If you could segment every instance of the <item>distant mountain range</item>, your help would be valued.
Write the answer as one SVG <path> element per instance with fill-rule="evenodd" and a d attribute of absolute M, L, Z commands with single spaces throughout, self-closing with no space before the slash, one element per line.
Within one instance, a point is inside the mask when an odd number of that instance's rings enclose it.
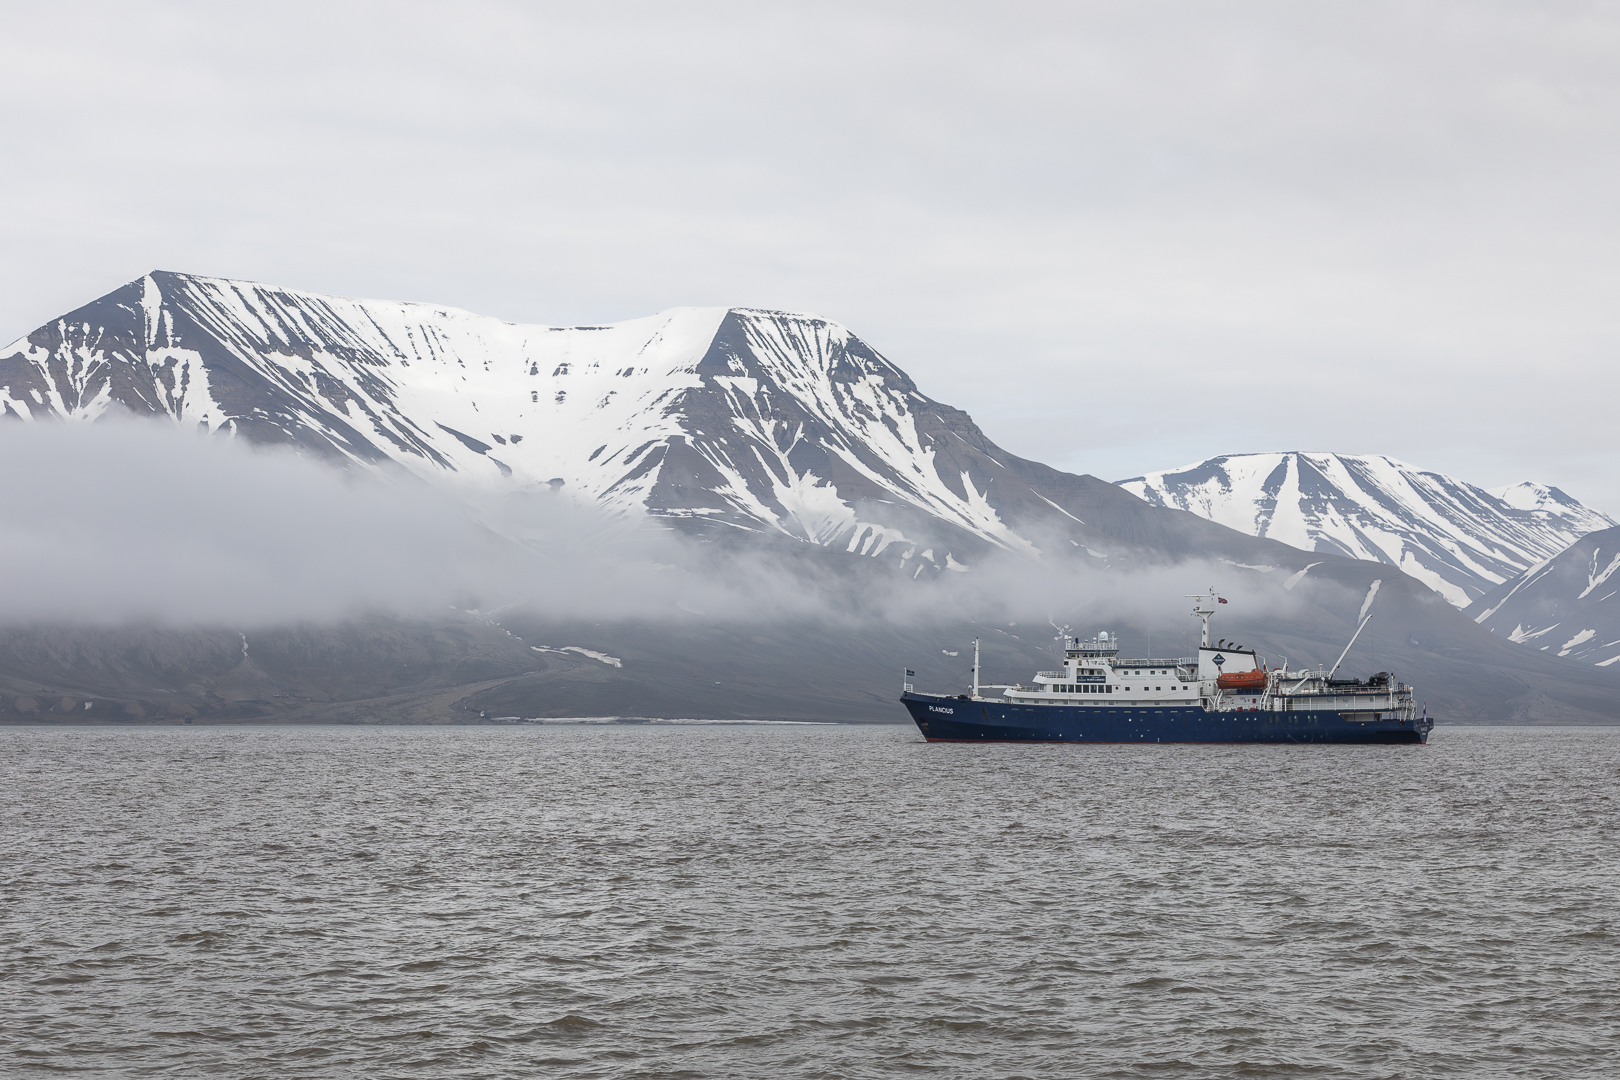
<path fill-rule="evenodd" d="M 1190 465 L 1120 481 L 1121 486 L 1154 505 L 1185 510 L 1251 535 L 1279 540 L 1301 549 L 1386 563 L 1425 583 L 1461 609 L 1533 565 L 1558 554 L 1585 534 L 1615 526 L 1616 522 L 1556 489 L 1528 482 L 1491 491 L 1386 457 L 1290 452 L 1220 456 Z"/>
<path fill-rule="evenodd" d="M 1535 565 L 1520 577 L 1483 596 L 1466 610 L 1478 623 L 1514 641 L 1561 656 L 1606 667 L 1620 664 L 1620 527 L 1588 534 L 1560 553 Z"/>
<path fill-rule="evenodd" d="M 251 652 L 232 630 L 16 628 L 0 634 L 0 712 L 256 719 L 360 720 L 592 715 L 901 719 L 891 676 L 915 657 L 948 654 L 975 633 L 987 638 L 987 677 L 1011 682 L 1048 663 L 1048 617 L 1119 630 L 1127 643 L 1191 646 L 1192 619 L 1163 615 L 1165 598 L 1221 581 L 1243 640 L 1295 665 L 1332 662 L 1367 609 L 1374 617 L 1348 664 L 1407 676 L 1444 719 L 1594 722 L 1619 718 L 1613 673 L 1518 645 L 1476 624 L 1431 591 L 1437 581 L 1463 603 L 1603 519 L 1551 490 L 1476 494 L 1464 484 L 1403 516 L 1393 493 L 1400 465 L 1359 487 L 1299 454 L 1255 479 L 1207 478 L 1186 488 L 1244 490 L 1257 508 L 1282 464 L 1274 509 L 1323 495 L 1316 520 L 1365 522 L 1364 504 L 1390 514 L 1358 535 L 1410 535 L 1410 557 L 1369 538 L 1322 551 L 1313 537 L 1246 518 L 1185 511 L 1142 477 L 1144 493 L 1014 456 L 991 442 L 966 413 L 927 397 L 904 372 L 844 327 L 814 316 L 741 308 L 679 309 L 606 327 L 528 327 L 427 304 L 328 297 L 251 283 L 155 271 L 0 348 L 0 415 L 21 423 L 92 422 L 118 409 L 265 445 L 289 446 L 345 469 L 471 494 L 536 492 L 654 520 L 697 539 L 722 574 L 727 552 L 744 549 L 782 561 L 784 589 L 834 581 L 854 612 L 864 597 L 943 587 L 997 567 L 1012 580 L 1054 580 L 1050 594 L 1000 602 L 1005 624 L 975 607 L 909 620 L 872 613 L 846 625 L 727 623 L 667 612 L 606 624 L 518 608 L 495 617 L 459 612 L 428 622 L 379 618 L 255 634 Z"/>

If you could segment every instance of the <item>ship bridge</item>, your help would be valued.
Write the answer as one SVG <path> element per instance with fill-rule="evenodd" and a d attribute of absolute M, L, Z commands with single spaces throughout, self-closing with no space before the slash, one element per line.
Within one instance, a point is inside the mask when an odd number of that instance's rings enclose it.
<path fill-rule="evenodd" d="M 1065 631 L 1063 639 L 1065 643 L 1065 654 L 1068 659 L 1084 659 L 1106 662 L 1119 654 L 1117 639 L 1111 632 L 1105 630 L 1099 631 L 1093 639 L 1086 641 L 1071 637 Z"/>

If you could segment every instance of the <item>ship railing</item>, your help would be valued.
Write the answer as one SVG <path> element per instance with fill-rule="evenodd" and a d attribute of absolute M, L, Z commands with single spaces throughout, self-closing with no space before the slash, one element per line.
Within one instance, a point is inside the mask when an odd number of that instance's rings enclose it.
<path fill-rule="evenodd" d="M 1199 661 L 1194 657 L 1168 658 L 1136 658 L 1132 657 L 1123 662 L 1116 663 L 1115 667 L 1157 667 L 1161 668 L 1180 667 L 1197 667 Z"/>
<path fill-rule="evenodd" d="M 1266 694 L 1257 704 L 1253 699 L 1230 697 L 1223 691 L 1217 690 L 1208 700 L 1207 708 L 1212 712 L 1243 711 L 1254 708 L 1256 704 L 1267 712 L 1339 712 L 1384 714 L 1385 718 L 1412 722 L 1417 719 L 1417 705 L 1410 697 L 1403 698 L 1394 696 L 1377 698 L 1321 695 L 1302 696 Z"/>
<path fill-rule="evenodd" d="M 1289 687 L 1279 686 L 1272 692 L 1281 697 L 1294 698 L 1317 697 L 1398 696 L 1411 696 L 1412 688 L 1402 682 L 1387 686 L 1335 687 L 1320 686 L 1314 687 Z"/>
<path fill-rule="evenodd" d="M 1275 701 L 1289 703 L 1294 707 L 1304 709 L 1316 709 L 1346 707 L 1391 708 L 1408 706 L 1414 699 L 1409 695 L 1381 695 L 1267 695 Z"/>
<path fill-rule="evenodd" d="M 1059 671 L 1038 671 L 1035 673 L 1036 677 L 1045 678 L 1061 678 L 1066 677 L 1067 671 L 1057 670 Z"/>
<path fill-rule="evenodd" d="M 1378 698 L 1282 697 L 1275 699 L 1277 708 L 1291 712 L 1370 712 L 1391 713 L 1403 718 L 1410 718 L 1415 711 L 1415 703 L 1409 698 Z"/>

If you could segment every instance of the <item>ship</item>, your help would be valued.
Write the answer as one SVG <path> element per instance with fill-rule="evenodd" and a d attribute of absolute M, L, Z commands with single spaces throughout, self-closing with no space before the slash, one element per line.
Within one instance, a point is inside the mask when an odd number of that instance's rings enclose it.
<path fill-rule="evenodd" d="M 1208 594 L 1192 594 L 1192 615 L 1202 620 L 1202 639 L 1196 657 L 1121 658 L 1117 635 L 1105 630 L 1084 641 L 1062 630 L 1063 667 L 1034 674 L 1032 685 L 980 686 L 979 640 L 975 639 L 970 694 L 920 693 L 913 688 L 914 670 L 906 668 L 901 700 L 928 742 L 1386 744 L 1425 744 L 1434 725 L 1425 708 L 1419 716 L 1411 688 L 1384 671 L 1363 679 L 1334 678 L 1371 616 L 1366 615 L 1331 669 L 1290 670 L 1286 662 L 1268 671 L 1254 649 L 1221 639 L 1211 642 L 1210 620 L 1223 600 L 1212 587 Z"/>

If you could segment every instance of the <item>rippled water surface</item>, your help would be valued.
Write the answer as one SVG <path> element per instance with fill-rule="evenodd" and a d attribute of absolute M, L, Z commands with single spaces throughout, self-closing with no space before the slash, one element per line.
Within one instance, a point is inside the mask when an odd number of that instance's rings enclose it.
<path fill-rule="evenodd" d="M 1591 1077 L 1620 1075 L 1619 730 L 1438 728 L 1429 747 L 930 746 L 898 727 L 729 727 L 0 729 L 0 1074 L 29 1075 L 340 1077 Z"/>

